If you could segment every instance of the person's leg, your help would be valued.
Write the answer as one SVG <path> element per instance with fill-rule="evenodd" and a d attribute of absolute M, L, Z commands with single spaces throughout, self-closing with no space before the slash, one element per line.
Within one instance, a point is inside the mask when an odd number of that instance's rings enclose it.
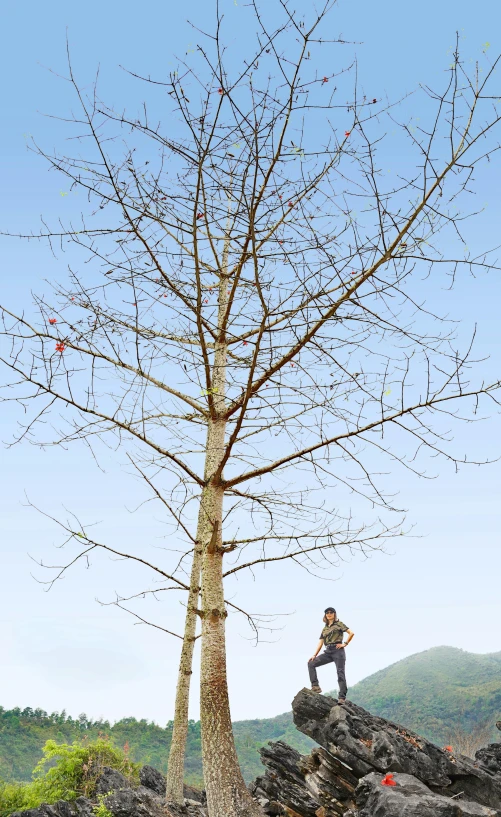
<path fill-rule="evenodd" d="M 333 661 L 333 656 L 326 652 L 323 653 L 312 660 L 308 661 L 308 668 L 310 680 L 312 686 L 319 686 L 317 671 L 316 672 L 317 667 L 324 665 Z"/>
<path fill-rule="evenodd" d="M 336 665 L 337 671 L 339 691 L 339 699 L 346 699 L 347 689 L 345 671 L 345 667 L 346 657 L 344 648 L 335 651 L 333 658 Z"/>

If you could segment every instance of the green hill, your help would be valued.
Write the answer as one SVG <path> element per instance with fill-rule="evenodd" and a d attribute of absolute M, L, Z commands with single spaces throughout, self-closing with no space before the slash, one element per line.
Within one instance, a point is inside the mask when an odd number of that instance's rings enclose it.
<path fill-rule="evenodd" d="M 448 647 L 438 647 L 406 658 L 369 677 L 353 687 L 348 694 L 351 699 L 373 713 L 398 722 L 440 744 L 449 741 L 451 727 L 458 726 L 468 732 L 485 722 L 494 724 L 501 717 L 501 654 L 476 655 Z M 0 778 L 10 781 L 26 781 L 31 779 L 31 772 L 41 756 L 41 749 L 47 739 L 65 742 L 97 737 L 99 733 L 107 734 L 116 745 L 122 746 L 129 741 L 132 759 L 165 770 L 173 724 L 162 727 L 152 722 L 127 717 L 112 725 L 106 721 L 91 721 L 83 714 L 74 720 L 63 712 L 49 715 L 41 709 L 5 710 L 0 707 Z M 262 771 L 258 749 L 270 740 L 283 740 L 306 754 L 315 743 L 297 731 L 288 712 L 271 719 L 259 719 L 235 722 L 234 731 L 239 758 L 245 779 L 249 782 Z M 190 724 L 186 765 L 186 780 L 196 785 L 201 785 L 200 725 L 192 720 Z"/>
<path fill-rule="evenodd" d="M 501 716 L 501 652 L 484 655 L 473 654 L 452 647 L 436 647 L 424 652 L 410 656 L 366 678 L 351 689 L 349 695 L 354 702 L 376 714 L 402 724 L 435 742 L 440 743 L 448 740 L 451 728 L 458 726 L 468 733 L 484 723 L 494 723 Z"/>

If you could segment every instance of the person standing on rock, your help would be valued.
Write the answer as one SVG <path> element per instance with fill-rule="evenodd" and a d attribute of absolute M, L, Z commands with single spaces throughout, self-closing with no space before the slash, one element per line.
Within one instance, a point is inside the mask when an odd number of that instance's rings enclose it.
<path fill-rule="evenodd" d="M 345 624 L 338 619 L 336 611 L 332 606 L 325 609 L 323 621 L 325 625 L 320 635 L 320 639 L 315 654 L 308 660 L 308 668 L 312 691 L 319 693 L 323 692 L 318 683 L 317 667 L 333 662 L 336 666 L 338 679 L 339 691 L 338 702 L 342 703 L 346 700 L 347 688 L 345 673 L 345 664 L 346 660 L 345 649 L 355 635 Z M 347 641 L 343 643 L 344 632 L 348 635 Z M 320 651 L 325 645 L 325 651 L 319 656 Z"/>

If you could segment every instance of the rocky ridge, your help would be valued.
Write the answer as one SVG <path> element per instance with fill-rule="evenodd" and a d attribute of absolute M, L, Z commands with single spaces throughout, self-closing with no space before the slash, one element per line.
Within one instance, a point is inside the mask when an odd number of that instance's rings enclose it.
<path fill-rule="evenodd" d="M 478 751 L 474 760 L 436 746 L 425 739 L 399 725 L 375 716 L 350 702 L 341 705 L 334 699 L 303 689 L 292 702 L 295 726 L 321 745 L 305 758 L 283 743 L 275 743 L 260 751 L 267 772 L 250 786 L 254 796 L 259 799 L 266 814 L 293 817 L 437 817 L 501 817 L 501 744 L 493 744 Z"/>
<path fill-rule="evenodd" d="M 271 743 L 261 749 L 261 758 L 266 771 L 248 787 L 266 815 L 289 817 L 501 817 L 501 743 L 491 744 L 477 752 L 474 760 L 454 753 L 453 747 L 442 749 L 401 726 L 373 715 L 349 701 L 340 706 L 337 700 L 302 689 L 294 699 L 293 712 L 296 727 L 320 745 L 305 757 L 284 742 Z M 184 806 L 165 803 L 165 778 L 159 771 L 149 766 L 143 766 L 140 773 L 140 786 L 134 787 L 116 770 L 105 768 L 97 782 L 96 795 L 114 817 L 208 817 L 204 793 L 186 786 Z M 96 802 L 80 796 L 75 802 L 60 802 L 17 813 L 10 817 L 95 817 Z"/>

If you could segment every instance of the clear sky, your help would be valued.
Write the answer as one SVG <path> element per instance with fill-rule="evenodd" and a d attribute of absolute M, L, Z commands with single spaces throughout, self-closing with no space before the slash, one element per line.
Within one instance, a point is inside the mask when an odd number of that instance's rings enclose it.
<path fill-rule="evenodd" d="M 306 663 L 317 642 L 324 607 L 332 604 L 356 635 L 347 655 L 349 684 L 405 656 L 443 643 L 478 653 L 501 651 L 501 560 L 499 542 L 501 464 L 463 469 L 457 474 L 443 462 L 429 465 L 434 481 L 418 480 L 396 471 L 393 483 L 414 527 L 414 538 L 397 540 L 387 554 L 375 553 L 369 560 L 353 557 L 321 581 L 288 566 L 278 573 L 269 568 L 256 582 L 242 581 L 237 589 L 239 603 L 259 612 L 288 613 L 267 642 L 255 647 L 241 621 L 230 619 L 228 631 L 230 687 L 233 719 L 271 716 L 287 710 L 296 691 L 307 682 Z M 123 565 L 102 561 L 97 569 L 75 571 L 47 594 L 31 575 L 41 578 L 27 554 L 49 561 L 58 558 L 52 546 L 60 541 L 53 525 L 25 506 L 25 496 L 48 512 L 76 511 L 87 520 L 101 521 L 100 532 L 132 545 L 140 538 L 165 547 L 161 517 L 148 506 L 132 515 L 142 495 L 119 458 L 109 453 L 100 472 L 84 449 L 48 450 L 24 445 L 1 449 L 0 613 L 3 669 L 0 685 L 0 706 L 40 707 L 115 719 L 131 715 L 164 723 L 172 717 L 179 644 L 158 631 L 135 625 L 126 615 L 95 602 L 126 590 L 129 579 Z M 103 98 L 139 104 L 140 92 L 118 67 L 159 75 L 175 66 L 175 53 L 183 55 L 198 38 L 185 22 L 188 15 L 199 25 L 208 24 L 211 1 L 131 3 L 127 1 L 65 3 L 50 0 L 47 4 L 5 2 L 0 43 L 3 84 L 0 141 L 0 229 L 37 230 L 41 213 L 56 218 L 62 206 L 61 183 L 26 147 L 25 134 L 31 133 L 46 146 L 61 145 L 60 124 L 43 113 L 65 115 L 72 103 L 65 83 L 54 75 L 65 70 L 65 35 L 68 31 L 75 68 L 82 84 L 90 83 L 100 65 Z M 461 0 L 424 0 L 413 5 L 390 0 L 342 0 L 331 16 L 332 33 L 354 42 L 339 53 L 342 62 L 357 54 L 360 81 L 369 94 L 394 99 L 424 84 L 441 85 L 458 30 L 467 61 L 477 58 L 487 43 L 494 54 L 501 49 L 499 4 L 494 0 L 475 4 Z M 444 308 L 469 332 L 477 324 L 479 356 L 491 356 L 485 370 L 500 372 L 499 275 L 491 274 L 462 281 L 454 293 L 440 293 Z M 43 291 L 44 280 L 63 276 L 68 258 L 55 262 L 45 247 L 5 238 L 0 242 L 2 300 L 30 309 L 30 291 Z M 500 163 L 496 160 L 476 173 L 477 202 L 486 209 L 475 225 L 475 241 L 492 246 L 498 241 L 501 211 L 499 191 Z M 493 411 L 491 418 L 474 429 L 458 428 L 458 449 L 492 457 L 501 455 L 500 416 Z M 238 44 L 244 30 L 245 0 L 222 0 L 230 38 Z M 10 441 L 20 409 L 0 405 L 0 440 Z M 198 678 L 194 676 L 191 715 L 198 718 Z M 320 678 L 325 689 L 335 687 L 333 672 L 327 667 Z M 169 628 L 181 624 L 182 606 L 164 622 Z M 416 94 L 416 115 L 426 116 L 426 109 Z M 310 0 L 296 0 L 296 7 L 310 8 Z"/>

